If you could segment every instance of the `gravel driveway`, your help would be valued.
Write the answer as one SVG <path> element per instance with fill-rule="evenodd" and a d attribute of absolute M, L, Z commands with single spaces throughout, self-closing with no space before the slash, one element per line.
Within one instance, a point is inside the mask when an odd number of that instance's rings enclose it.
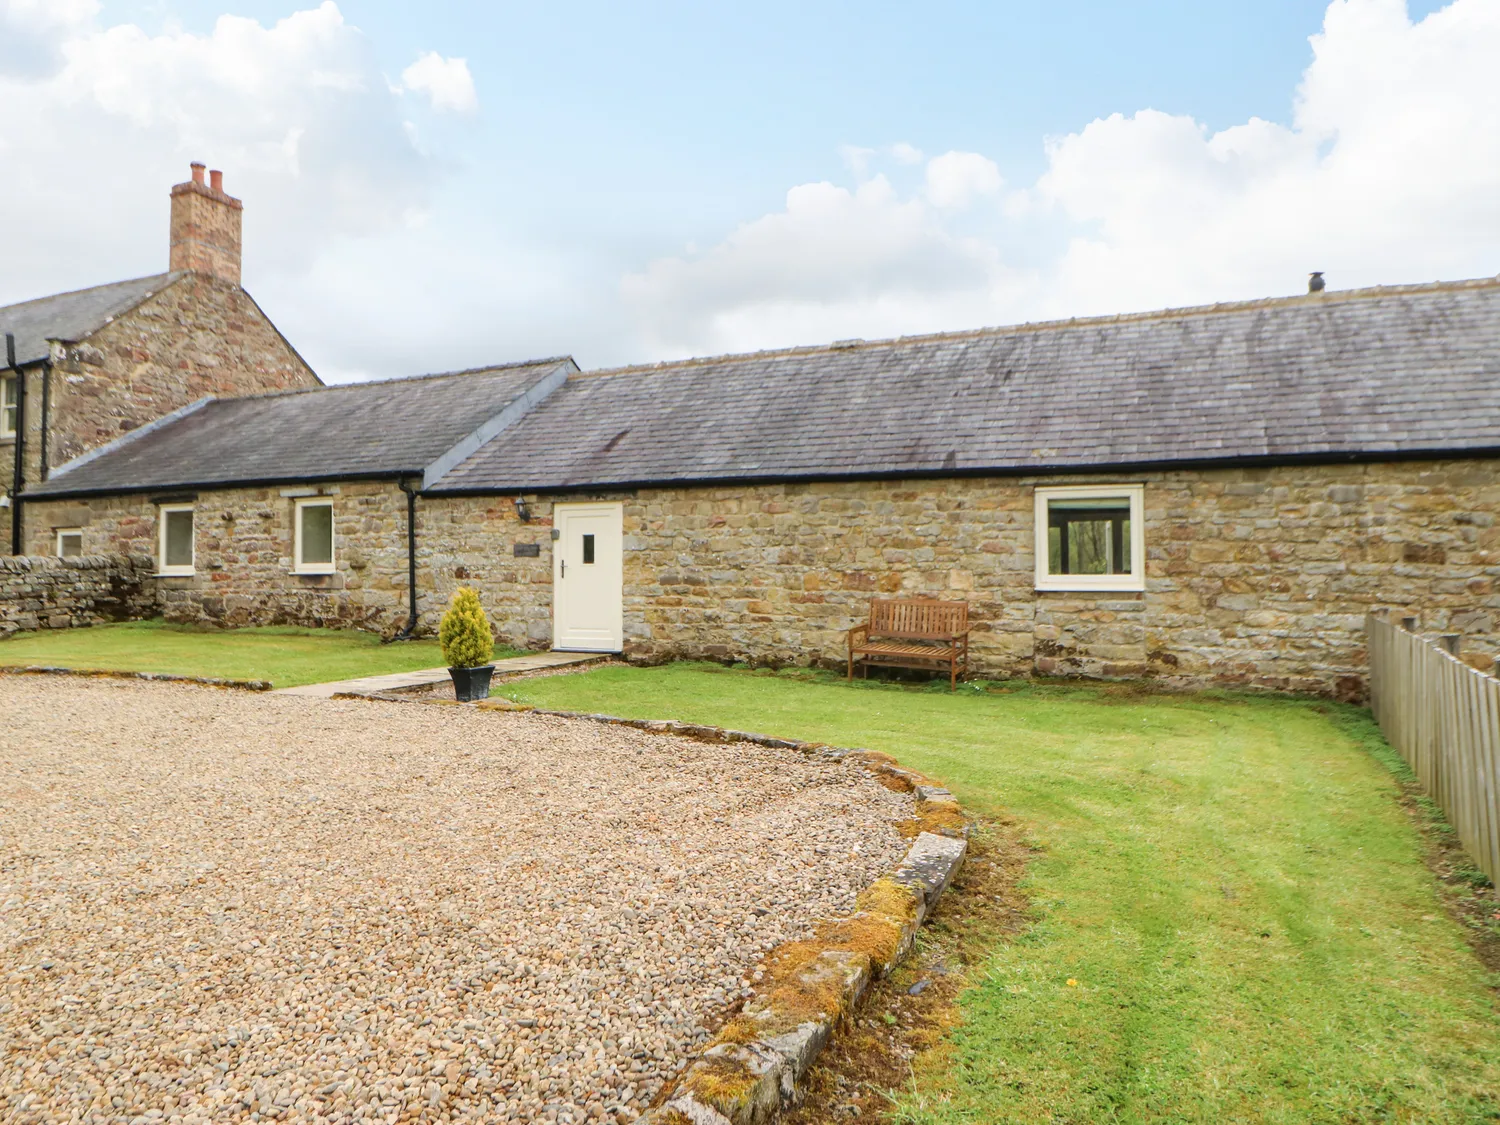
<path fill-rule="evenodd" d="M 762 951 L 828 913 L 849 909 L 856 891 L 898 862 L 905 848 L 892 823 L 911 815 L 910 799 L 887 791 L 856 768 L 742 744 L 718 746 L 579 721 L 441 707 L 309 700 L 143 682 L 0 675 L 0 1121 L 631 1121 L 704 1034 L 704 1022 L 737 996 Z"/>

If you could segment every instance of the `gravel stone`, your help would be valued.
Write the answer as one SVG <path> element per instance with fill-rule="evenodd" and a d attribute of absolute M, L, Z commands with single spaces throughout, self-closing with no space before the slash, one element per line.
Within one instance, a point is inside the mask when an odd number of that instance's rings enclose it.
<path fill-rule="evenodd" d="M 0 1121 L 93 1123 L 550 1121 L 566 1125 L 632 1121 L 704 1041 L 715 1013 L 742 996 L 767 948 L 806 935 L 816 919 L 850 910 L 858 890 L 899 864 L 906 847 L 893 824 L 912 815 L 912 798 L 889 792 L 857 767 L 744 743 L 719 744 L 547 716 L 266 696 L 150 682 L 0 676 Z"/>

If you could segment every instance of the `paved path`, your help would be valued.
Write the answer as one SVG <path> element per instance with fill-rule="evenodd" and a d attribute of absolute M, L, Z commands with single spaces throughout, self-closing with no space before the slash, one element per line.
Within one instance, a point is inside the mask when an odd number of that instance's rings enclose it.
<path fill-rule="evenodd" d="M 399 690 L 449 681 L 449 670 L 445 667 L 426 669 L 281 689 L 272 693 L 330 699 L 336 693 L 354 692 L 359 693 Z M 499 679 L 507 675 L 605 660 L 611 654 L 562 652 L 555 651 L 495 660 L 495 678 Z"/>

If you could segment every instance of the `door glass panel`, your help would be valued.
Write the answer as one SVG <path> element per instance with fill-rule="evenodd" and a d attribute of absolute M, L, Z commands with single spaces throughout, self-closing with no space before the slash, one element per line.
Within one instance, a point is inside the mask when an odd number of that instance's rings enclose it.
<path fill-rule="evenodd" d="M 584 564 L 593 564 L 595 561 L 595 535 L 590 533 L 582 535 L 582 560 Z"/>

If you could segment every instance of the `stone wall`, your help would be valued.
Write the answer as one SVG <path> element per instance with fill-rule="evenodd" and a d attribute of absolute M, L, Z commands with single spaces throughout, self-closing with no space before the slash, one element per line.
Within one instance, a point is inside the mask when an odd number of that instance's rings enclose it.
<path fill-rule="evenodd" d="M 53 344 L 47 453 L 52 468 L 205 396 L 236 396 L 319 385 L 314 374 L 244 290 L 226 280 L 195 273 L 172 284 L 81 343 L 67 346 Z M 40 365 L 30 369 L 27 388 L 26 480 L 40 480 L 43 373 Z M 13 441 L 0 441 L 0 492 L 8 492 L 13 476 Z"/>
<path fill-rule="evenodd" d="M 842 664 L 845 630 L 865 617 L 872 597 L 925 595 L 970 603 L 975 671 L 990 675 L 1152 676 L 1173 684 L 1253 685 L 1358 698 L 1364 690 L 1363 614 L 1376 606 L 1421 616 L 1424 629 L 1460 633 L 1472 653 L 1499 653 L 1500 461 L 1447 461 L 1140 473 L 1073 478 L 1006 478 L 713 487 L 526 497 L 534 518 L 522 523 L 511 497 L 428 497 L 418 501 L 419 593 L 423 629 L 432 630 L 447 598 L 459 584 L 477 587 L 502 641 L 540 649 L 551 641 L 551 520 L 554 500 L 620 499 L 624 504 L 626 649 L 637 660 L 684 656 L 795 664 Z M 290 575 L 291 500 L 274 490 L 228 490 L 200 495 L 199 572 L 194 578 L 163 580 L 163 605 L 173 618 L 238 623 L 280 621 L 349 624 L 391 633 L 405 623 L 405 498 L 393 484 L 344 485 L 335 506 L 339 574 L 319 581 Z M 1033 589 L 1033 489 L 1037 484 L 1145 483 L 1146 590 L 1138 593 L 1051 593 Z M 37 505 L 32 540 L 44 552 L 48 525 L 85 527 L 85 551 L 154 553 L 154 506 L 144 497 Z M 538 545 L 538 557 L 515 556 L 516 544 Z"/>
<path fill-rule="evenodd" d="M 0 556 L 0 636 L 8 636 L 18 631 L 80 627 L 108 621 L 134 620 L 154 615 L 155 593 L 151 559 L 116 556 L 93 556 L 65 559 L 43 556 Z"/>
<path fill-rule="evenodd" d="M 54 527 L 81 527 L 84 551 L 157 556 L 157 500 L 192 501 L 195 506 L 195 575 L 156 578 L 161 615 L 169 621 L 229 626 L 276 624 L 362 628 L 390 635 L 407 621 L 405 497 L 393 483 L 373 482 L 303 489 L 230 489 L 157 495 L 151 494 L 29 504 L 27 542 L 38 552 L 50 552 Z M 319 494 L 334 497 L 336 574 L 300 575 L 292 573 L 293 504 L 298 497 Z"/>

